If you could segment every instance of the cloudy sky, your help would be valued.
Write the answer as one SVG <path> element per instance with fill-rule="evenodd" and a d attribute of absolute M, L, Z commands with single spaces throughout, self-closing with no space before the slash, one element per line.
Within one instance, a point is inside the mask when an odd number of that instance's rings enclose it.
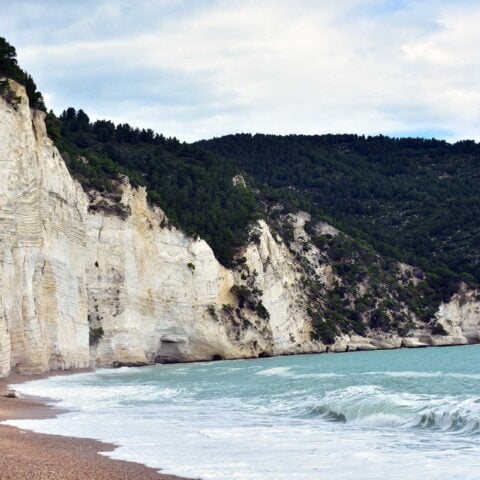
<path fill-rule="evenodd" d="M 480 138 L 480 0 L 12 0 L 0 0 L 0 34 L 16 46 L 21 65 L 33 75 L 46 98 L 48 106 L 58 113 L 68 106 L 82 108 L 93 118 L 105 118 L 155 130 L 188 141 L 236 132 L 293 133 L 355 133 L 437 137 L 453 140 L 461 138 Z"/>

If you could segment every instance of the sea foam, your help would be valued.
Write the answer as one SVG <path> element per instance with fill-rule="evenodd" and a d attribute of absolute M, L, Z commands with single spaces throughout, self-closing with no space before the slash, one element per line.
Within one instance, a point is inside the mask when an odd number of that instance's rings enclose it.
<path fill-rule="evenodd" d="M 315 478 L 370 480 L 436 480 L 440 478 L 471 480 L 478 478 L 480 403 L 478 383 L 480 368 L 475 370 L 480 347 L 456 348 L 288 357 L 204 364 L 156 366 L 137 369 L 127 368 L 64 377 L 60 376 L 19 385 L 18 390 L 23 394 L 51 397 L 53 403 L 68 409 L 68 413 L 53 419 L 8 421 L 13 425 L 45 433 L 94 438 L 116 444 L 118 448 L 105 454 L 114 458 L 140 462 L 168 473 L 207 480 L 308 480 Z"/>

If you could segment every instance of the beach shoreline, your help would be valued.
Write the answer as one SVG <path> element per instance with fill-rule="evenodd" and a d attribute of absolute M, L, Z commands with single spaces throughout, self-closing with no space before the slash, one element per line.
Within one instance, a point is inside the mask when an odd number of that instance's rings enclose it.
<path fill-rule="evenodd" d="M 54 435 L 40 434 L 0 423 L 0 470 L 2 480 L 175 480 L 188 480 L 181 477 L 159 473 L 155 470 L 138 463 L 112 459 L 99 453 L 115 450 L 115 445 L 94 440 Z M 66 375 L 91 371 L 87 369 L 48 372 L 38 375 L 27 375 L 13 374 L 0 379 L 0 422 L 15 419 L 31 419 L 52 418 L 64 411 L 47 405 L 48 399 L 34 398 L 5 398 L 6 390 L 13 389 L 18 384 L 58 375 Z"/>

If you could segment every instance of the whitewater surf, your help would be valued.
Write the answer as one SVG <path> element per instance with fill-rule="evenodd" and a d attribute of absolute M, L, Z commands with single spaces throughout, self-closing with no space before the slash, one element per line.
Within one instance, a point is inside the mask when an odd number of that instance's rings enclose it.
<path fill-rule="evenodd" d="M 480 346 L 416 350 L 364 352 L 329 355 L 312 355 L 223 362 L 170 365 L 100 371 L 66 377 L 54 377 L 21 385 L 17 388 L 24 394 L 50 397 L 55 404 L 70 411 L 54 419 L 10 421 L 9 424 L 41 432 L 93 438 L 117 444 L 119 448 L 105 454 L 115 458 L 140 462 L 165 472 L 202 479 L 281 480 L 323 478 L 367 480 L 402 479 L 477 479 L 480 465 Z"/>

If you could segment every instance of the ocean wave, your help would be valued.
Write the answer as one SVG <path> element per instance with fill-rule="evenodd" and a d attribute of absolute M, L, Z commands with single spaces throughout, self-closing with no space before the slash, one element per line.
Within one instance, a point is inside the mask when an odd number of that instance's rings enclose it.
<path fill-rule="evenodd" d="M 255 375 L 264 376 L 280 376 L 287 377 L 291 375 L 291 367 L 275 367 L 273 368 L 266 369 L 255 373 Z"/>
<path fill-rule="evenodd" d="M 373 428 L 398 427 L 403 428 L 419 428 L 470 435 L 480 433 L 480 397 L 467 398 L 445 397 L 404 393 L 392 393 L 373 385 L 353 386 L 326 393 L 323 398 L 308 409 L 308 415 L 318 415 L 329 421 L 346 423 Z"/>
<path fill-rule="evenodd" d="M 73 383 L 55 385 L 54 383 L 47 385 L 45 381 L 42 380 L 18 385 L 17 390 L 22 394 L 30 396 L 44 397 L 46 393 L 56 406 L 78 410 L 97 410 L 100 406 L 103 408 L 109 407 L 110 408 L 132 403 L 137 404 L 155 402 L 160 400 L 164 401 L 180 397 L 186 397 L 188 394 L 185 389 L 178 389 L 153 385 L 92 385 Z"/>
<path fill-rule="evenodd" d="M 345 376 L 343 374 L 339 374 L 327 372 L 323 373 L 297 373 L 293 371 L 292 367 L 275 367 L 256 372 L 255 375 L 270 377 L 275 376 L 284 377 L 294 379 L 323 378 L 329 378 Z"/>

